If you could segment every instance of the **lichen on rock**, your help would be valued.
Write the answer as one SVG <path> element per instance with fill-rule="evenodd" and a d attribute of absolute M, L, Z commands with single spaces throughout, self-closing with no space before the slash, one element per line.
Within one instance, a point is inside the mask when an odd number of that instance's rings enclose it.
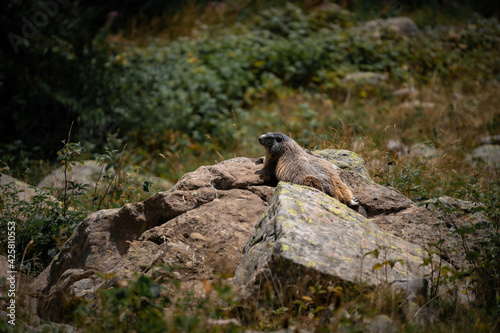
<path fill-rule="evenodd" d="M 427 269 L 420 266 L 424 252 L 421 247 L 385 232 L 372 222 L 326 194 L 311 188 L 280 182 L 270 202 L 265 214 L 257 224 L 256 229 L 244 248 L 244 256 L 235 274 L 234 283 L 239 287 L 243 298 L 247 298 L 257 294 L 264 280 L 273 281 L 275 292 L 280 293 L 289 286 L 302 284 L 303 274 L 312 274 L 326 283 L 333 283 L 337 281 L 352 283 L 360 282 L 369 285 L 375 285 L 400 279 L 421 277 L 427 273 Z M 383 262 L 393 260 L 395 264 L 392 268 Z M 375 250 L 380 252 L 378 257 L 367 254 Z"/>

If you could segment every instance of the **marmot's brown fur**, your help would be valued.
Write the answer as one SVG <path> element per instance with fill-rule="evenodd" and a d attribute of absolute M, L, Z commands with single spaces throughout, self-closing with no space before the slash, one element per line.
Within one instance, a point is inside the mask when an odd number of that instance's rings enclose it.
<path fill-rule="evenodd" d="M 264 170 L 268 172 L 278 180 L 312 187 L 317 189 L 329 195 L 343 203 L 349 206 L 358 206 L 359 204 L 347 186 L 340 178 L 336 170 L 328 161 L 316 156 L 302 147 L 291 138 L 281 133 L 268 133 L 259 137 L 259 143 L 266 148 L 266 153 L 264 161 Z"/>

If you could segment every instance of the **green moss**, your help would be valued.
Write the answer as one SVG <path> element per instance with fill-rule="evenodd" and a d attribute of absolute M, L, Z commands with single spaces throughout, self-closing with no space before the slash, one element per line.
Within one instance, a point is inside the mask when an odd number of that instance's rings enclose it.
<path fill-rule="evenodd" d="M 306 266 L 309 267 L 315 267 L 318 265 L 314 262 L 310 261 L 306 263 Z"/>

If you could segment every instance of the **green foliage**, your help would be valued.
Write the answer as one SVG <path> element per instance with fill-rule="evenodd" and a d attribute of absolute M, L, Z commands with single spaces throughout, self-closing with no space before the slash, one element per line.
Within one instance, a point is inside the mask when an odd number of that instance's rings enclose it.
<path fill-rule="evenodd" d="M 31 186 L 27 188 L 33 192 L 31 197 L 21 189 L 13 182 L 1 187 L 2 197 L 0 204 L 0 220 L 5 226 L 9 222 L 15 222 L 17 263 L 21 270 L 27 272 L 39 272 L 50 262 L 57 253 L 59 248 L 71 235 L 75 227 L 90 212 L 83 208 L 88 184 L 80 184 L 67 180 L 67 174 L 73 166 L 79 163 L 83 164 L 82 156 L 83 150 L 81 144 L 63 141 L 64 147 L 57 152 L 59 162 L 63 165 L 64 173 L 64 188 L 61 194 L 54 188 L 45 188 L 41 190 Z M 7 230 L 1 230 L 0 237 L 1 243 L 7 245 Z M 1 171 L 5 172 L 9 168 L 4 166 Z"/>
<path fill-rule="evenodd" d="M 81 316 L 79 320 L 85 322 L 84 329 L 90 332 L 107 332 L 111 330 L 115 332 L 165 332 L 167 327 L 165 320 L 163 318 L 163 308 L 169 305 L 170 301 L 168 297 L 161 295 L 162 287 L 144 275 L 140 275 L 137 279 L 128 286 L 119 287 L 103 291 L 100 296 L 100 306 L 102 306 L 102 311 L 98 320 L 95 318 L 89 318 L 89 314 L 95 316 L 95 311 L 88 308 L 80 308 L 76 313 L 77 316 Z"/>
<path fill-rule="evenodd" d="M 221 326 L 215 323 L 207 327 L 207 322 L 211 319 L 220 319 L 226 317 L 229 313 L 229 307 L 234 304 L 231 288 L 222 284 L 215 283 L 213 289 L 210 283 L 206 284 L 206 297 L 195 298 L 191 292 L 182 290 L 179 282 L 173 279 L 160 278 L 160 282 L 157 282 L 150 277 L 143 275 L 138 275 L 133 281 L 125 282 L 114 288 L 99 291 L 97 302 L 82 302 L 75 312 L 77 326 L 85 332 L 191 332 L 237 332 L 241 330 L 230 320 L 227 325 Z M 162 267 L 168 272 L 172 272 L 172 267 Z"/>
<path fill-rule="evenodd" d="M 30 199 L 23 199 L 23 191 L 16 188 L 15 184 L 11 183 L 2 187 L 2 199 L 0 203 L 1 214 L 0 219 L 2 225 L 7 225 L 7 222 L 14 222 L 16 235 L 16 266 L 20 267 L 23 272 L 39 273 L 53 258 L 57 253 L 59 248 L 71 235 L 74 228 L 86 216 L 88 212 L 70 209 L 73 205 L 80 206 L 83 193 L 76 189 L 70 198 L 66 198 L 66 206 L 56 199 L 57 193 L 55 189 L 40 190 L 30 187 L 34 192 L 34 196 Z M 0 232 L 0 242 L 7 247 L 7 231 L 5 227 Z"/>
<path fill-rule="evenodd" d="M 0 200 L 0 222 L 5 225 L 9 222 L 15 222 L 16 240 L 16 264 L 23 272 L 38 273 L 46 267 L 57 253 L 59 248 L 71 235 L 76 226 L 90 213 L 104 207 L 120 207 L 129 202 L 135 202 L 145 198 L 149 190 L 157 190 L 151 177 L 141 182 L 138 176 L 139 167 L 122 166 L 129 156 L 124 147 L 121 152 L 117 150 L 107 151 L 98 158 L 101 168 L 96 183 L 93 188 L 88 184 L 83 184 L 68 180 L 68 174 L 74 166 L 84 164 L 83 158 L 84 150 L 80 143 L 67 142 L 63 141 L 63 147 L 57 153 L 64 177 L 64 186 L 62 190 L 48 187 L 41 189 L 31 186 L 27 187 L 28 194 L 14 182 L 0 186 L 1 195 Z M 7 247 L 7 228 L 0 230 L 0 243 Z M 0 170 L 3 174 L 9 171 L 9 167 L 4 165 Z"/>
<path fill-rule="evenodd" d="M 337 25 L 329 23 L 347 21 L 343 12 L 327 8 L 318 15 L 318 10 L 306 15 L 299 7 L 289 5 L 285 8 L 269 9 L 256 18 L 253 26 L 239 31 L 214 36 L 201 31 L 197 39 L 182 39 L 166 43 L 157 41 L 140 50 L 134 49 L 124 50 L 105 64 L 109 71 L 104 81 L 111 94 L 102 100 L 100 106 L 81 114 L 82 133 L 91 133 L 92 129 L 121 130 L 122 136 L 135 139 L 141 144 L 158 141 L 164 150 L 172 145 L 165 139 L 173 130 L 177 137 L 185 134 L 188 140 L 179 140 L 175 149 L 187 150 L 194 142 L 204 142 L 208 136 L 217 139 L 218 144 L 230 149 L 240 134 L 233 124 L 236 118 L 241 124 L 252 118 L 247 107 L 263 101 L 271 101 L 280 95 L 283 88 L 302 89 L 313 92 L 337 93 L 346 89 L 342 79 L 348 72 L 369 71 L 389 74 L 391 81 L 399 83 L 414 77 L 420 82 L 428 82 L 436 75 L 445 80 L 452 80 L 467 74 L 474 77 L 481 76 L 485 79 L 495 76 L 499 69 L 497 63 L 500 26 L 496 20 L 487 20 L 476 17 L 471 20 L 469 26 L 453 33 L 447 28 L 439 27 L 425 31 L 420 37 L 407 40 L 387 30 L 381 39 L 373 36 L 371 31 L 355 28 L 341 31 Z M 317 22 L 320 18 L 327 20 L 321 27 Z M 338 20 L 331 17 L 336 15 L 342 16 Z"/>
<path fill-rule="evenodd" d="M 8 162 L 16 170 L 26 169 L 26 159 L 41 156 L 53 156 L 53 136 L 61 138 L 71 121 L 76 120 L 75 136 L 85 146 L 102 150 L 107 135 L 114 134 L 134 145 L 151 145 L 164 152 L 197 152 L 215 143 L 215 149 L 233 149 L 245 133 L 263 130 L 254 122 L 259 113 L 250 107 L 258 103 L 274 101 L 289 89 L 325 93 L 331 97 L 351 93 L 352 88 L 341 81 L 347 74 L 358 71 L 370 71 L 390 75 L 390 82 L 401 83 L 412 77 L 423 84 L 435 77 L 450 81 L 465 77 L 498 78 L 499 25 L 497 20 L 474 17 L 462 28 L 436 27 L 425 30 L 421 36 L 408 40 L 390 31 L 383 31 L 382 38 L 375 38 L 371 32 L 353 26 L 353 14 L 330 4 L 307 12 L 289 3 L 286 7 L 265 9 L 249 24 L 215 34 L 205 28 L 197 32 L 197 37 L 165 42 L 157 40 L 143 48 L 127 47 L 106 40 L 109 25 L 101 25 L 108 5 L 96 6 L 94 10 L 61 6 L 53 21 L 34 38 L 29 40 L 29 49 L 19 45 L 19 54 L 13 54 L 11 49 L 2 51 L 6 56 L 1 66 L 6 83 L 0 89 L 4 102 L 0 110 L 3 120 L 0 129 L 9 143 L 0 146 L 0 158 L 6 162 L 16 138 L 17 147 L 25 147 L 26 157 Z M 7 20 L 14 27 L 38 5 L 33 0 L 22 5 L 9 3 L 16 15 Z M 367 86 L 356 87 L 352 92 L 366 96 Z M 45 120 L 31 125 L 34 118 Z M 234 125 L 236 121 L 245 125 L 238 127 Z"/>

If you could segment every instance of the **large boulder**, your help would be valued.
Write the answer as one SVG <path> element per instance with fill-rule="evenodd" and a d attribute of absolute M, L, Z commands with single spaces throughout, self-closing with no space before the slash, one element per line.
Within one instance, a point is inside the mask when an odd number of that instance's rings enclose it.
<path fill-rule="evenodd" d="M 235 280 L 242 289 L 250 291 L 253 281 L 258 281 L 259 277 L 274 277 L 283 283 L 294 282 L 293 278 L 305 274 L 313 278 L 329 278 L 334 276 L 348 283 L 358 279 L 370 284 L 393 280 L 406 281 L 410 278 L 422 278 L 427 268 L 419 266 L 425 254 L 422 248 L 430 238 L 417 236 L 436 233 L 434 228 L 442 228 L 440 216 L 432 207 L 418 206 L 395 189 L 378 185 L 371 180 L 362 157 L 345 150 L 323 150 L 314 153 L 332 162 L 359 201 L 368 219 L 337 201 L 316 190 L 288 184 L 280 184 L 275 194 L 275 185 L 263 171 L 260 159 L 236 158 L 210 166 L 203 166 L 183 176 L 173 188 L 164 192 L 159 192 L 142 202 L 128 204 L 118 209 L 101 210 L 90 215 L 78 225 L 70 239 L 61 247 L 60 252 L 42 274 L 33 282 L 32 287 L 39 297 L 38 312 L 42 317 L 60 320 L 64 314 L 62 305 L 66 299 L 79 298 L 94 299 L 98 290 L 114 286 L 139 274 L 177 279 L 184 287 L 203 293 L 204 282 L 230 276 L 239 268 Z M 385 259 L 393 259 L 394 268 L 389 270 Z M 245 259 L 241 262 L 245 248 Z M 164 269 L 165 265 L 174 269 Z"/>
<path fill-rule="evenodd" d="M 370 72 L 353 72 L 355 73 L 350 73 L 345 76 L 342 80 L 343 83 L 347 84 L 351 83 L 352 84 L 364 84 L 377 85 L 385 81 L 388 79 L 387 75 L 378 73 Z"/>
<path fill-rule="evenodd" d="M 488 169 L 494 172 L 500 169 L 500 144 L 484 144 L 472 150 L 472 151 L 467 157 L 467 161 L 472 165 L 477 166 L 482 164 L 486 165 Z"/>
<path fill-rule="evenodd" d="M 325 287 L 339 282 L 350 283 L 361 282 L 373 286 L 382 283 L 391 283 L 397 280 L 422 277 L 430 271 L 421 265 L 424 252 L 421 247 L 384 231 L 374 223 L 324 193 L 311 188 L 280 182 L 264 215 L 258 223 L 254 232 L 245 246 L 243 258 L 235 275 L 234 282 L 239 288 L 244 299 L 258 295 L 261 287 L 269 280 L 282 302 L 293 299 L 290 294 L 300 297 L 299 293 L 308 289 L 309 284 L 319 284 Z"/>
<path fill-rule="evenodd" d="M 39 298 L 38 311 L 42 315 L 59 321 L 63 316 L 61 304 L 68 298 L 77 297 L 94 298 L 97 290 L 123 279 L 133 278 L 135 273 L 147 273 L 150 266 L 162 263 L 180 268 L 175 277 L 182 282 L 191 281 L 190 285 L 212 279 L 219 273 L 233 273 L 242 255 L 241 250 L 251 232 L 258 217 L 265 209 L 273 190 L 260 173 L 262 165 L 256 164 L 256 160 L 245 158 L 237 158 L 211 166 L 204 166 L 182 177 L 171 190 L 157 193 L 143 202 L 128 204 L 119 209 L 102 210 L 92 214 L 79 224 L 71 238 L 65 243 L 50 265 L 33 284 L 33 288 L 40 291 L 43 296 Z M 105 281 L 99 273 L 114 273 L 114 279 Z"/>

